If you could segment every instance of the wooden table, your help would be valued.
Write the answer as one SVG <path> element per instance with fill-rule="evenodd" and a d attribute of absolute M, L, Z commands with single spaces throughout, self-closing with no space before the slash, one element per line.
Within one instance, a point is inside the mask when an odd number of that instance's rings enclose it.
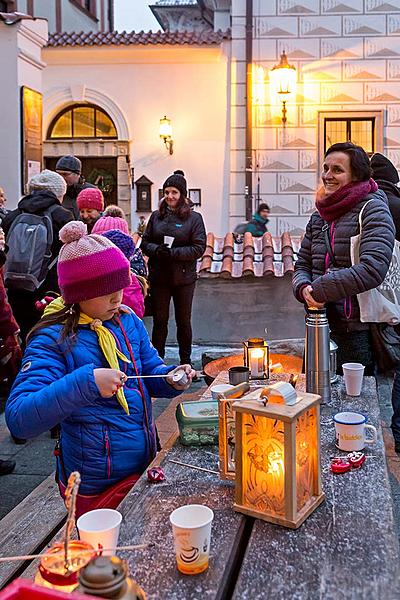
<path fill-rule="evenodd" d="M 333 387 L 331 404 L 322 406 L 321 433 L 323 484 L 326 500 L 297 531 L 290 530 L 236 513 L 232 509 L 234 485 L 220 480 L 217 474 L 192 469 L 172 463 L 170 459 L 218 471 L 218 451 L 216 447 L 188 448 L 172 441 L 158 457 L 168 478 L 163 484 L 149 484 L 143 476 L 120 506 L 124 519 L 121 527 L 120 544 L 152 542 L 153 546 L 143 551 L 120 554 L 128 560 L 131 574 L 144 589 L 149 600 L 196 600 L 204 598 L 251 600 L 271 598 L 284 600 L 390 599 L 399 598 L 399 550 L 394 521 L 381 429 L 375 382 L 374 378 L 365 378 L 361 398 L 346 397 L 342 379 Z M 211 507 L 216 515 L 213 523 L 210 566 L 207 572 L 194 577 L 182 576 L 176 569 L 169 515 L 176 507 L 189 503 L 203 503 Z M 333 444 L 334 434 L 332 415 L 342 409 L 351 409 L 368 413 L 369 421 L 378 428 L 378 443 L 374 446 L 361 470 L 335 476 L 329 472 L 330 456 L 337 453 Z M 227 372 L 219 374 L 215 384 L 227 380 Z M 35 569 L 34 565 L 23 575 L 32 577 Z M 304 376 L 299 385 L 304 386 Z M 208 389 L 204 397 L 211 395 Z"/>

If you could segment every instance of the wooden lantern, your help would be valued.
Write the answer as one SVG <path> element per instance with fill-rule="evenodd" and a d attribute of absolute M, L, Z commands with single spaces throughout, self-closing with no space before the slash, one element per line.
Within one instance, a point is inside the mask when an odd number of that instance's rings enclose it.
<path fill-rule="evenodd" d="M 234 400 L 221 398 L 218 400 L 219 412 L 219 466 L 220 478 L 226 480 L 235 480 L 235 415 L 232 407 Z"/>
<path fill-rule="evenodd" d="M 264 406 L 260 401 L 234 402 L 233 407 L 236 413 L 236 432 L 235 465 L 236 471 L 235 510 L 277 524 L 296 529 L 325 498 L 321 489 L 319 431 L 319 410 L 320 396 L 312 394 L 302 394 L 301 399 L 294 405 L 268 403 Z"/>
<path fill-rule="evenodd" d="M 244 342 L 243 341 L 244 349 L 244 365 L 250 369 L 250 379 L 260 380 L 269 378 L 269 347 L 266 341 L 262 338 L 251 338 Z"/>

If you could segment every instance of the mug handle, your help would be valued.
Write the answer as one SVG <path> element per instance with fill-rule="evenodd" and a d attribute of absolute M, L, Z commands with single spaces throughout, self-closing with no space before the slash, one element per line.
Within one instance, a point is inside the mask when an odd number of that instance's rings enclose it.
<path fill-rule="evenodd" d="M 371 445 L 376 443 L 377 441 L 377 431 L 375 427 L 371 425 L 367 424 L 364 425 L 364 430 L 369 429 L 372 433 L 372 439 L 367 439 L 365 435 L 364 438 L 364 440 L 365 444 L 369 444 Z"/>

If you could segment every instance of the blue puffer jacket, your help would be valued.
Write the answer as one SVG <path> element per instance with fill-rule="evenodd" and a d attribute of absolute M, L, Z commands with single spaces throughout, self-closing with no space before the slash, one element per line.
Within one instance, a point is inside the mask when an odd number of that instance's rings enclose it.
<path fill-rule="evenodd" d="M 7 402 L 6 417 L 7 425 L 14 436 L 22 438 L 35 437 L 61 422 L 61 451 L 66 478 L 73 471 L 79 471 L 82 479 L 80 494 L 97 494 L 129 475 L 143 472 L 152 457 L 148 441 L 155 448 L 155 438 L 150 397 L 175 397 L 180 393 L 161 378 L 143 380 L 151 436 L 147 435 L 145 414 L 137 380 L 128 380 L 124 390 L 130 413 L 128 417 L 114 396 L 107 399 L 100 396 L 94 377 L 93 369 L 109 367 L 99 346 L 97 335 L 89 326 L 80 326 L 74 343 L 59 341 L 61 325 L 52 325 L 41 330 L 32 338 L 25 352 L 21 370 L 17 377 Z M 173 368 L 164 364 L 151 343 L 142 321 L 132 313 L 121 314 L 121 321 L 131 345 L 138 372 L 144 374 L 165 374 Z M 103 323 L 112 332 L 120 350 L 129 358 L 129 351 L 118 323 L 114 319 Z M 133 365 L 120 361 L 120 369 L 128 375 L 135 374 Z M 64 469 L 59 468 L 60 479 L 65 483 Z"/>

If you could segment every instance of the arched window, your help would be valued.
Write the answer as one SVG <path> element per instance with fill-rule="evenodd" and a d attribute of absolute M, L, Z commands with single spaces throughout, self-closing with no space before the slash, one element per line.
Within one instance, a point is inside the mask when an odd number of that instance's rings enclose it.
<path fill-rule="evenodd" d="M 99 138 L 117 138 L 117 132 L 114 123 L 104 110 L 94 105 L 86 104 L 76 104 L 65 109 L 55 117 L 48 130 L 48 139 L 83 138 L 88 138 L 92 139 Z"/>

